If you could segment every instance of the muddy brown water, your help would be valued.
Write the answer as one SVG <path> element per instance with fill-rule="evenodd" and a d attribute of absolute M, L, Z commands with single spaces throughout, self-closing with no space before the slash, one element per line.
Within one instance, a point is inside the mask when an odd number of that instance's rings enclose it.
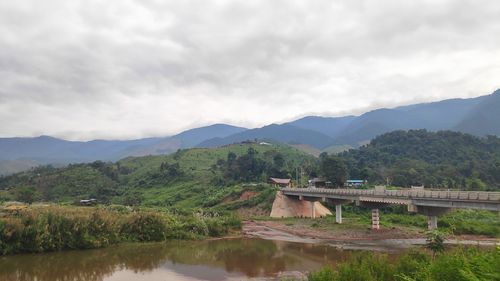
<path fill-rule="evenodd" d="M 318 244 L 265 240 L 257 238 L 239 238 L 202 241 L 170 241 L 165 243 L 125 244 L 102 249 L 16 255 L 0 257 L 0 281 L 109 281 L 113 280 L 130 281 L 177 280 L 181 281 L 204 280 L 272 280 L 281 276 L 300 276 L 299 272 L 305 272 L 319 269 L 325 265 L 332 265 L 351 258 L 355 255 L 364 253 L 365 251 L 341 249 L 324 244 Z M 393 252 L 388 255 L 398 255 Z"/>

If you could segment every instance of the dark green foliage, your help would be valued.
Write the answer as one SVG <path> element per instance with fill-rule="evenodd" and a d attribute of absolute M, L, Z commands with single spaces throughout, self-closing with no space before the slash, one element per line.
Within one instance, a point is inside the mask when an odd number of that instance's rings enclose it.
<path fill-rule="evenodd" d="M 370 183 L 377 184 L 389 183 L 396 186 L 424 185 L 428 187 L 441 188 L 456 188 L 474 190 L 495 190 L 500 188 L 500 138 L 492 136 L 481 138 L 461 133 L 448 131 L 430 132 L 423 130 L 411 130 L 409 131 L 396 131 L 379 136 L 372 140 L 369 144 L 358 149 L 341 153 L 340 156 L 346 161 L 351 178 L 367 179 Z"/>
<path fill-rule="evenodd" d="M 219 184 L 227 184 L 243 182 L 252 182 L 267 181 L 268 177 L 291 178 L 294 174 L 298 165 L 297 163 L 291 163 L 285 159 L 285 156 L 281 153 L 275 150 L 268 150 L 262 155 L 252 147 L 249 147 L 246 154 L 238 156 L 232 152 L 228 152 L 226 160 L 220 158 L 214 167 L 222 172 L 223 177 L 217 179 Z"/>
<path fill-rule="evenodd" d="M 343 159 L 339 157 L 335 156 L 330 156 L 323 153 L 320 157 L 320 173 L 326 180 L 331 181 L 334 186 L 343 186 L 347 179 L 347 169 Z"/>

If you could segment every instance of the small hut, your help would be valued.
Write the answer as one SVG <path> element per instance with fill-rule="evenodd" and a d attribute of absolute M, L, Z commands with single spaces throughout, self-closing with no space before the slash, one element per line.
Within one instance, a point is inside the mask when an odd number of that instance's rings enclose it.
<path fill-rule="evenodd" d="M 269 180 L 269 183 L 272 184 L 277 187 L 292 187 L 291 179 L 287 179 L 275 178 L 271 177 Z"/>

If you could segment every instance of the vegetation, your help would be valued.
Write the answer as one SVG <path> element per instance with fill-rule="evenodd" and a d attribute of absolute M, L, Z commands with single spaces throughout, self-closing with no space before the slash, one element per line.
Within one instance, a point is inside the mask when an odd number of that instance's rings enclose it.
<path fill-rule="evenodd" d="M 320 156 L 320 173 L 326 180 L 330 181 L 333 185 L 338 187 L 343 186 L 347 179 L 347 169 L 345 164 L 343 160 L 337 156 L 333 156 L 322 153 Z"/>
<path fill-rule="evenodd" d="M 35 206 L 24 208 L 20 207 L 7 209 L 1 213 L 0 222 L 0 255 L 28 252 L 35 252 L 54 251 L 66 249 L 86 249 L 103 247 L 121 242 L 136 242 L 163 241 L 167 239 L 195 239 L 210 236 L 218 237 L 226 234 L 241 227 L 240 220 L 233 215 L 212 212 L 208 213 L 200 211 L 193 213 L 176 213 L 152 209 L 133 210 L 120 206 L 98 207 L 64 207 L 63 206 Z"/>
<path fill-rule="evenodd" d="M 413 185 L 423 185 L 436 188 L 454 188 L 474 190 L 500 190 L 500 138 L 493 136 L 481 138 L 466 134 L 451 131 L 431 132 L 424 130 L 412 130 L 408 131 L 396 131 L 382 135 L 373 139 L 370 143 L 356 150 L 351 150 L 339 154 L 347 164 L 350 178 L 366 179 L 373 184 L 385 184 L 388 180 L 391 185 L 406 187 Z"/>
<path fill-rule="evenodd" d="M 372 140 L 370 144 L 335 155 L 322 154 L 319 159 L 287 145 L 250 143 L 230 145 L 219 148 L 181 150 L 167 156 L 130 157 L 114 163 L 95 162 L 88 164 L 75 164 L 56 169 L 50 166 L 40 167 L 30 171 L 0 178 L 0 201 L 17 200 L 29 203 L 33 201 L 74 202 L 80 199 L 96 198 L 101 203 L 112 203 L 133 206 L 158 206 L 180 208 L 215 207 L 226 202 L 228 196 L 235 199 L 246 191 L 257 191 L 251 184 L 266 182 L 269 177 L 301 178 L 300 184 L 305 185 L 308 178 L 321 176 L 340 187 L 347 178 L 366 179 L 372 184 L 389 184 L 406 187 L 423 184 L 428 187 L 479 190 L 498 190 L 500 181 L 500 138 L 494 137 L 480 138 L 456 132 L 428 132 L 424 130 L 411 130 L 387 133 Z"/>
<path fill-rule="evenodd" d="M 500 280 L 500 248 L 491 250 L 487 250 L 476 248 L 459 248 L 454 250 L 449 251 L 444 254 L 438 254 L 434 260 L 429 253 L 419 250 L 413 250 L 394 261 L 389 260 L 387 256 L 382 254 L 371 254 L 363 253 L 344 263 L 340 264 L 335 268 L 327 267 L 319 271 L 310 273 L 308 277 L 308 281 L 349 281 L 353 280 L 360 281 L 373 281 L 377 280 L 392 281 L 415 281 L 420 280 L 430 281 L 434 280 L 439 281 L 494 280 Z"/>
<path fill-rule="evenodd" d="M 432 251 L 434 255 L 437 253 L 441 253 L 445 250 L 444 243 L 445 238 L 443 233 L 436 229 L 427 233 L 427 243 L 426 245 L 428 249 Z"/>
<path fill-rule="evenodd" d="M 174 208 L 187 208 L 212 207 L 222 203 L 227 196 L 236 199 L 246 191 L 263 191 L 262 187 L 253 187 L 251 183 L 267 182 L 269 177 L 282 177 L 295 178 L 299 166 L 305 171 L 316 170 L 316 159 L 292 147 L 277 144 L 263 145 L 253 144 L 239 144 L 213 149 L 198 149 L 180 150 L 169 156 L 152 156 L 129 158 L 113 163 L 96 162 L 87 164 L 75 164 L 58 169 L 47 166 L 5 177 L 0 177 L 0 195 L 7 200 L 18 200 L 19 191 L 26 189 L 33 191 L 37 200 L 56 202 L 75 202 L 81 199 L 97 198 L 100 203 L 112 203 L 133 206 L 158 206 Z"/>

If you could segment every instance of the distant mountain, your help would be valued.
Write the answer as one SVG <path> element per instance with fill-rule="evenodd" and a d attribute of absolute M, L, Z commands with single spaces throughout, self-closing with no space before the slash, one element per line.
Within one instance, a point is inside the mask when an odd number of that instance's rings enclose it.
<path fill-rule="evenodd" d="M 304 129 L 311 130 L 323 133 L 333 138 L 337 137 L 350 125 L 352 121 L 356 119 L 356 116 L 334 117 L 309 116 L 287 123 L 286 124 L 290 125 Z"/>
<path fill-rule="evenodd" d="M 498 90 L 491 95 L 484 97 L 478 105 L 471 111 L 465 117 L 454 129 L 455 130 L 480 136 L 491 135 L 495 135 L 500 136 L 500 90 Z"/>
<path fill-rule="evenodd" d="M 255 139 L 264 140 L 268 139 L 289 144 L 306 144 L 320 149 L 329 146 L 333 141 L 333 139 L 327 135 L 320 132 L 301 128 L 286 124 L 281 125 L 273 124 L 261 128 L 251 129 L 223 138 L 213 138 L 196 145 L 199 147 L 216 147 L 248 140 L 253 140 Z"/>
<path fill-rule="evenodd" d="M 489 134 L 500 135 L 500 110 L 498 110 L 500 102 L 500 90 L 490 95 L 467 99 L 452 99 L 429 103 L 424 103 L 398 107 L 390 109 L 384 108 L 370 111 L 359 116 L 335 117 L 326 117 L 310 116 L 288 123 L 306 129 L 324 133 L 334 138 L 333 145 L 340 145 L 345 144 L 356 146 L 367 143 L 376 136 L 395 130 L 426 129 L 431 131 L 446 130 L 454 130 L 471 133 L 479 136 Z"/>
<path fill-rule="evenodd" d="M 171 137 L 164 138 L 159 140 L 153 144 L 135 149 L 131 149 L 122 152 L 122 156 L 136 156 L 153 155 L 168 154 L 174 152 L 179 149 L 191 148 L 206 140 L 214 138 L 223 138 L 247 130 L 246 128 L 238 127 L 225 124 L 215 124 L 213 125 L 187 130 Z"/>
<path fill-rule="evenodd" d="M 261 128 L 249 129 L 223 124 L 219 124 L 187 130 L 174 136 L 121 141 L 99 140 L 84 142 L 70 141 L 44 136 L 33 138 L 0 138 L 0 174 L 38 164 L 60 164 L 76 162 L 88 162 L 97 160 L 114 161 L 129 156 L 168 154 L 180 149 L 195 147 L 216 147 L 254 139 L 275 141 L 294 145 L 315 154 L 322 151 L 340 151 L 349 147 L 357 147 L 367 143 L 375 137 L 396 130 L 425 129 L 429 131 L 451 130 L 469 133 L 479 136 L 492 135 L 500 135 L 500 89 L 493 94 L 469 99 L 451 99 L 435 102 L 396 107 L 391 109 L 385 108 L 373 110 L 358 116 L 331 117 L 309 116 L 287 123 L 267 125 Z"/>
<path fill-rule="evenodd" d="M 187 148 L 192 147 L 196 144 L 210 138 L 219 137 L 224 137 L 247 129 L 223 124 L 216 124 L 209 126 L 188 130 L 176 135 L 170 137 L 156 138 L 148 138 L 133 140 L 120 140 L 116 141 L 110 140 L 96 140 L 84 142 L 80 141 L 68 141 L 47 136 L 43 136 L 32 138 L 0 138 L 0 175 L 24 170 L 31 167 L 41 164 L 64 164 L 80 162 L 89 162 L 97 160 L 108 161 L 115 161 L 128 156 L 136 156 L 166 154 L 173 152 L 181 148 Z"/>
<path fill-rule="evenodd" d="M 150 145 L 155 143 L 161 138 L 150 138 L 137 140 L 119 141 L 97 140 L 85 142 L 79 141 L 68 141 L 47 136 L 42 136 L 33 138 L 0 138 L 0 159 L 6 160 L 27 159 L 35 160 L 44 163 L 56 161 L 63 161 L 67 162 L 78 161 L 103 160 L 112 160 L 120 157 L 121 151 L 132 148 Z"/>

